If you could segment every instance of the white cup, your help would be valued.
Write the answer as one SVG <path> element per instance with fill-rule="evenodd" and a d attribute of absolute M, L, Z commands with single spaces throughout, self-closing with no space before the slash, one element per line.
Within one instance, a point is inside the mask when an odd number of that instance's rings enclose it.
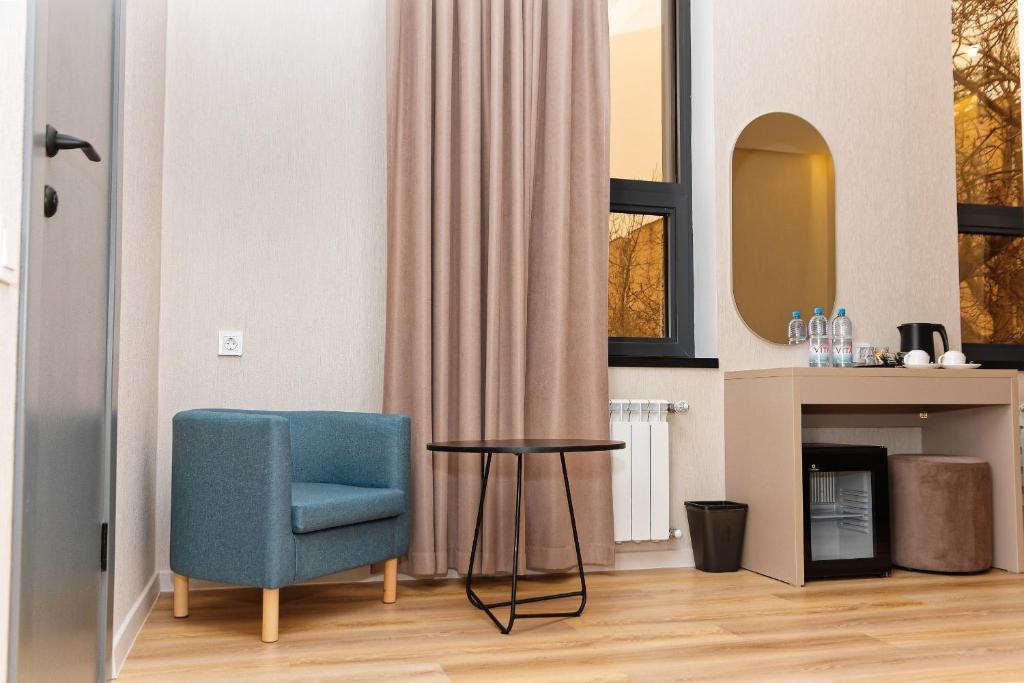
<path fill-rule="evenodd" d="M 966 355 L 959 351 L 951 350 L 941 355 L 938 360 L 939 364 L 944 365 L 962 365 L 966 364 Z"/>
<path fill-rule="evenodd" d="M 929 364 L 930 358 L 928 353 L 923 350 L 913 350 L 908 352 L 907 352 L 903 358 L 903 362 L 905 366 L 916 365 L 925 365 Z"/>

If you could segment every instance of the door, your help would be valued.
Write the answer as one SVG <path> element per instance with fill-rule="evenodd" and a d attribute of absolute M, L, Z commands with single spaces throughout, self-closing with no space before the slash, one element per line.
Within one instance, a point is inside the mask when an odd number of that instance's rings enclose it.
<path fill-rule="evenodd" d="M 87 681 L 105 678 L 106 580 L 101 563 L 101 533 L 108 514 L 109 466 L 108 330 L 110 323 L 111 181 L 115 0 L 35 0 L 28 31 L 35 41 L 30 60 L 32 150 L 23 298 L 20 356 L 14 583 L 12 597 L 12 681 Z M 95 154 L 87 155 L 72 138 L 51 136 L 53 144 L 67 149 L 46 149 L 48 124 L 65 136 L 75 136 L 92 144 Z M 55 213 L 47 218 L 43 209 L 46 187 L 56 192 Z"/>

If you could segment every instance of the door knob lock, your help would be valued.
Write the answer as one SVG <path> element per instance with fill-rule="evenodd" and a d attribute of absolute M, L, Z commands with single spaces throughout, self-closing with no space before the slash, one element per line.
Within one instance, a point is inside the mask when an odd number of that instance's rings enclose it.
<path fill-rule="evenodd" d="M 81 149 L 87 158 L 91 161 L 96 162 L 100 162 L 101 158 L 89 142 L 71 135 L 59 133 L 57 129 L 47 123 L 45 135 L 45 147 L 47 157 L 53 157 L 57 155 L 59 151 L 70 149 Z"/>
<path fill-rule="evenodd" d="M 58 192 L 52 187 L 47 184 L 44 188 L 44 216 L 47 218 L 52 217 L 57 211 L 59 203 Z"/>

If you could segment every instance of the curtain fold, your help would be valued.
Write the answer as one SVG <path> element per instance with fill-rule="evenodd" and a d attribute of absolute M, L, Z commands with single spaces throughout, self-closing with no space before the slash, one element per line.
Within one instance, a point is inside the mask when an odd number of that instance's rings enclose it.
<path fill-rule="evenodd" d="M 424 445 L 431 440 L 534 437 L 607 438 L 607 226 L 609 202 L 609 91 L 607 5 L 603 0 L 388 0 L 388 280 L 384 410 L 412 416 L 412 542 L 404 571 L 425 576 L 466 571 L 480 491 L 481 457 L 467 454 L 429 454 Z M 526 568 L 563 569 L 574 565 L 575 557 L 557 454 L 525 456 L 522 545 Z M 567 454 L 582 551 L 587 564 L 613 564 L 610 459 L 604 454 Z M 515 456 L 495 455 L 487 494 L 481 556 L 484 573 L 510 572 L 515 496 Z"/>

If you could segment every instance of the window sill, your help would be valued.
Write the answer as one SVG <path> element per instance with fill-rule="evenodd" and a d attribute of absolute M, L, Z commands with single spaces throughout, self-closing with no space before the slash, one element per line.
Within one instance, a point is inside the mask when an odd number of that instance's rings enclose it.
<path fill-rule="evenodd" d="M 609 367 L 646 367 L 714 369 L 719 367 L 719 358 L 696 358 L 653 356 L 644 357 L 640 356 L 620 356 L 610 355 L 608 361 Z"/>
<path fill-rule="evenodd" d="M 1001 369 L 1009 369 L 1018 370 L 1024 372 L 1024 360 L 1018 360 L 1016 361 L 985 361 L 981 362 L 982 369 L 988 369 L 992 370 Z"/>

